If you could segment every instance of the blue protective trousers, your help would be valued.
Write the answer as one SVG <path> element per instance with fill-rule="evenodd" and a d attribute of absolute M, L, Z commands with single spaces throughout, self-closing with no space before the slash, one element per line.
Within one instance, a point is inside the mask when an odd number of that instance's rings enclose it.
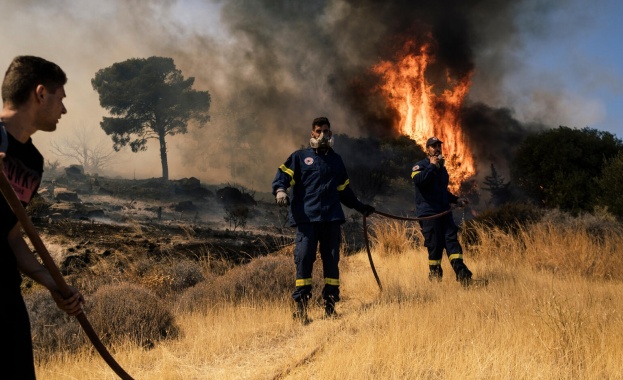
<path fill-rule="evenodd" d="M 306 302 L 312 297 L 312 273 L 317 251 L 319 251 L 323 266 L 324 286 L 322 293 L 323 300 L 339 301 L 339 267 L 341 236 L 341 222 L 335 221 L 333 222 L 317 222 L 301 224 L 297 226 L 296 240 L 294 254 L 294 260 L 296 267 L 296 286 L 292 296 L 295 302 Z"/>

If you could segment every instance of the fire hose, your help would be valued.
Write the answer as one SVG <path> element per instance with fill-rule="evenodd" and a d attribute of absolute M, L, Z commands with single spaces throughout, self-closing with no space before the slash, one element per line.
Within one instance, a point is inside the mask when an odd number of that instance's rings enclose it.
<path fill-rule="evenodd" d="M 364 214 L 363 219 L 363 230 L 365 245 L 367 253 L 371 268 L 378 286 L 381 291 L 383 290 L 381 282 L 376 270 L 372 257 L 370 248 L 367 224 L 366 217 Z M 453 207 L 445 211 L 434 215 L 429 216 L 412 218 L 413 217 L 403 217 L 381 212 L 375 209 L 374 213 L 390 218 L 399 220 L 408 221 L 417 221 L 434 219 L 442 216 L 452 212 L 456 207 Z"/>
<path fill-rule="evenodd" d="M 35 228 L 4 172 L 2 160 L 0 158 L 0 190 L 13 212 L 17 217 L 19 221 L 45 266 L 47 268 L 59 289 L 59 291 L 66 299 L 71 295 L 71 291 Z M 98 352 L 113 371 L 123 380 L 134 380 L 115 360 L 103 344 L 88 320 L 85 313 L 83 312 L 75 316 L 91 342 Z M 6 152 L 6 147 L 7 137 L 4 127 L 0 127 L 2 133 L 0 151 Z"/>

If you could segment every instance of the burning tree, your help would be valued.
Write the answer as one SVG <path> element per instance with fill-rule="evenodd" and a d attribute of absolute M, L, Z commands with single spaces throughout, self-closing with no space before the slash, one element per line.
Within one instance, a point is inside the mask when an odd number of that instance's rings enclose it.
<path fill-rule="evenodd" d="M 202 127 L 209 119 L 208 112 L 211 100 L 209 92 L 192 90 L 194 76 L 185 80 L 181 72 L 176 67 L 172 58 L 151 57 L 146 59 L 130 59 L 98 71 L 92 81 L 93 88 L 98 92 L 101 106 L 108 110 L 113 117 L 104 117 L 100 125 L 107 135 L 111 136 L 114 143 L 113 148 L 117 151 L 128 144 L 133 152 L 146 151 L 148 139 L 158 139 L 162 167 L 163 179 L 169 180 L 166 137 L 178 134 L 187 134 L 189 121 L 194 120 Z"/>
<path fill-rule="evenodd" d="M 427 139 L 432 136 L 440 138 L 444 144 L 444 153 L 449 154 L 446 158 L 446 165 L 450 174 L 450 190 L 456 192 L 461 184 L 475 174 L 475 164 L 464 136 L 460 119 L 460 111 L 471 84 L 472 68 L 458 72 L 442 65 L 437 68 L 436 63 L 438 51 L 437 43 L 431 33 L 423 32 L 398 36 L 390 45 L 397 48 L 389 58 L 383 60 L 372 67 L 371 72 L 381 80 L 373 92 L 384 98 L 388 107 L 395 111 L 395 128 L 402 134 L 410 137 L 423 148 Z M 438 70 L 440 75 L 431 75 Z"/>

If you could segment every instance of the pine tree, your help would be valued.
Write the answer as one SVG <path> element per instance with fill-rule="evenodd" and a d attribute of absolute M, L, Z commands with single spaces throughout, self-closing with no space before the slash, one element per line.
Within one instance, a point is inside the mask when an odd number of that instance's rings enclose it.
<path fill-rule="evenodd" d="M 496 207 L 502 205 L 510 201 L 511 196 L 510 187 L 510 182 L 505 182 L 504 177 L 500 176 L 497 171 L 494 165 L 491 163 L 491 175 L 485 177 L 483 184 L 487 187 L 483 187 L 483 189 L 489 191 L 491 196 L 491 203 Z"/>

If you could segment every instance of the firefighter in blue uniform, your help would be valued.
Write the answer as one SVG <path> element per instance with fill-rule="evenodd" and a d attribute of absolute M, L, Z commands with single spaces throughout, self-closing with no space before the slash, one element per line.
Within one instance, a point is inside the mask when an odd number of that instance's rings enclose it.
<path fill-rule="evenodd" d="M 411 174 L 415 188 L 416 217 L 425 217 L 434 215 L 448 211 L 453 203 L 463 207 L 468 203 L 466 199 L 457 197 L 448 190 L 449 178 L 448 172 L 444 165 L 444 159 L 442 155 L 442 141 L 435 137 L 427 139 L 426 152 L 428 157 L 416 163 Z M 428 252 L 429 264 L 429 279 L 441 281 L 443 274 L 441 265 L 444 248 L 456 275 L 456 279 L 464 286 L 470 285 L 472 281 L 472 273 L 464 263 L 462 248 L 458 240 L 458 229 L 451 212 L 436 218 L 421 220 L 419 222 Z"/>
<path fill-rule="evenodd" d="M 341 157 L 332 148 L 334 140 L 330 128 L 330 121 L 325 117 L 320 117 L 313 120 L 309 148 L 296 151 L 280 166 L 272 183 L 272 192 L 276 199 L 278 205 L 284 207 L 289 205 L 289 222 L 292 227 L 296 227 L 296 239 L 294 257 L 296 268 L 296 285 L 292 296 L 297 306 L 294 317 L 305 323 L 309 321 L 307 315 L 307 307 L 312 295 L 312 272 L 318 246 L 323 265 L 324 281 L 322 296 L 325 302 L 325 315 L 331 317 L 335 315 L 335 303 L 340 300 L 339 284 L 339 267 L 341 236 L 341 226 L 345 221 L 345 215 L 341 207 L 341 203 L 368 216 L 374 212 L 374 208 L 361 202 L 350 187 L 348 175 Z"/>

